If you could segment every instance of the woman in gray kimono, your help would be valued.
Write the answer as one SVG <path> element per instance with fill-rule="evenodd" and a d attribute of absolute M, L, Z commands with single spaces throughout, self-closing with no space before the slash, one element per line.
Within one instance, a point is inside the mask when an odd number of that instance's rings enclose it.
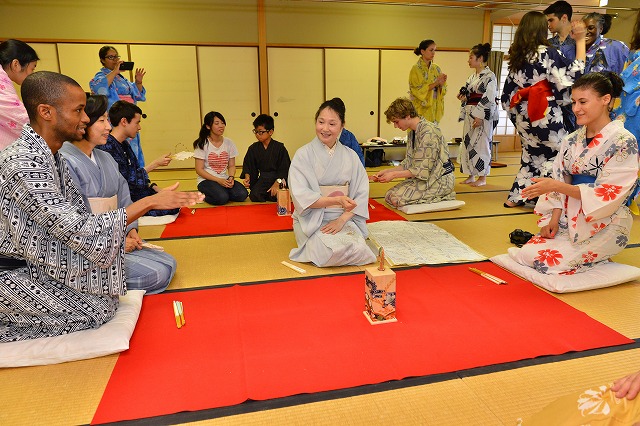
<path fill-rule="evenodd" d="M 298 149 L 293 158 L 289 172 L 289 185 L 295 209 L 293 216 L 293 227 L 298 247 L 291 250 L 289 257 L 292 261 L 311 262 L 320 267 L 346 265 L 363 265 L 375 262 L 375 256 L 364 240 L 368 235 L 365 221 L 369 218 L 368 209 L 369 184 L 366 172 L 356 153 L 349 148 L 337 142 L 345 121 L 345 107 L 333 99 L 322 103 L 316 114 L 316 137 L 309 143 Z"/>
<path fill-rule="evenodd" d="M 101 95 L 89 95 L 87 99 L 85 111 L 90 120 L 82 140 L 75 142 L 65 142 L 59 151 L 65 159 L 73 181 L 80 190 L 87 205 L 91 207 L 94 214 L 113 209 L 126 207 L 132 203 L 127 183 L 119 172 L 117 165 L 109 153 L 99 150 L 94 150 L 95 146 L 105 144 L 111 128 L 107 114 L 108 97 Z M 127 289 L 135 289 L 146 290 L 146 294 L 156 294 L 166 289 L 175 273 L 176 261 L 171 255 L 157 250 L 142 247 L 143 242 L 137 233 L 137 221 L 133 221 L 127 228 L 125 247 L 125 265 Z"/>

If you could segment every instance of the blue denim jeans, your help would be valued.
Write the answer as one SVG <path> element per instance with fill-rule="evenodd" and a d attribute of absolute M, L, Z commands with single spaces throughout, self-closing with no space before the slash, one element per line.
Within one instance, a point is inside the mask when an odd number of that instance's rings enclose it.
<path fill-rule="evenodd" d="M 198 184 L 198 190 L 205 195 L 205 202 L 214 205 L 224 205 L 230 201 L 241 202 L 247 198 L 248 192 L 246 188 L 238 181 L 234 181 L 234 186 L 231 188 L 227 188 L 213 181 L 205 180 Z"/>

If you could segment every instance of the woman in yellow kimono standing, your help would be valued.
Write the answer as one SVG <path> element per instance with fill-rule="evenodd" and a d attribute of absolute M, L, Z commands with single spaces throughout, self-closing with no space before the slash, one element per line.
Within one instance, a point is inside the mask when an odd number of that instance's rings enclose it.
<path fill-rule="evenodd" d="M 446 83 L 447 77 L 433 61 L 436 49 L 436 43 L 432 40 L 423 40 L 414 51 L 414 54 L 420 57 L 417 63 L 413 66 L 409 76 L 410 97 L 418 114 L 431 122 L 438 123 L 441 119 L 444 113 L 444 98 L 447 88 Z"/>

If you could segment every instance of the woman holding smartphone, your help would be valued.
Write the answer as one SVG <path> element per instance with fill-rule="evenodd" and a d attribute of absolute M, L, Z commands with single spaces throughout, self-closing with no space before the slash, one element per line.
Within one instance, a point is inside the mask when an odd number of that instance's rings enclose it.
<path fill-rule="evenodd" d="M 102 67 L 90 82 L 90 86 L 92 94 L 106 95 L 108 99 L 108 110 L 116 101 L 121 100 L 127 101 L 135 104 L 139 101 L 146 101 L 146 90 L 143 85 L 143 78 L 146 73 L 143 67 L 135 69 L 135 77 L 134 82 L 130 81 L 121 74 L 123 70 L 120 69 L 123 62 L 116 49 L 111 46 L 103 46 L 99 51 L 99 56 Z M 144 155 L 140 143 L 140 138 L 137 134 L 136 137 L 129 141 L 130 145 L 137 157 L 140 167 L 145 167 Z"/>

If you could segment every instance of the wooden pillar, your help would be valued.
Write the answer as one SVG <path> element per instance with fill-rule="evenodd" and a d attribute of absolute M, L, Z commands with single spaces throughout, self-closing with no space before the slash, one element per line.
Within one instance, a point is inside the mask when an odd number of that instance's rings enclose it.
<path fill-rule="evenodd" d="M 266 34 L 266 18 L 264 0 L 258 0 L 258 54 L 260 99 L 260 103 L 261 113 L 270 114 L 269 109 L 269 98 L 268 75 L 267 35 Z"/>
<path fill-rule="evenodd" d="M 483 37 L 482 42 L 485 43 L 491 43 L 492 37 L 491 38 L 492 32 L 491 15 L 491 11 L 489 10 L 485 10 L 484 12 L 483 31 Z"/>

